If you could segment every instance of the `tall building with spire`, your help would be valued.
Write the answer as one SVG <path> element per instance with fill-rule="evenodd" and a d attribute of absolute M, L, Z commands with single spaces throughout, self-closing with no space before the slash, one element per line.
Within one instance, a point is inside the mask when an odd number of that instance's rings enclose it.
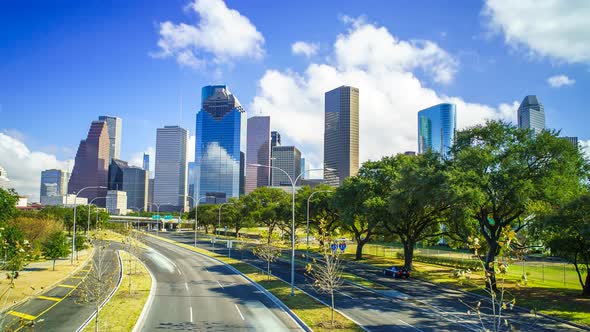
<path fill-rule="evenodd" d="M 418 153 L 421 154 L 429 150 L 438 153 L 443 157 L 447 155 L 455 139 L 456 127 L 456 108 L 454 104 L 447 103 L 443 103 L 422 110 L 418 112 Z"/>
<path fill-rule="evenodd" d="M 342 86 L 325 93 L 325 117 L 324 140 L 324 178 L 327 184 L 333 186 L 338 186 L 342 184 L 345 178 L 356 175 L 359 168 L 359 89 L 351 86 Z"/>
<path fill-rule="evenodd" d="M 236 97 L 228 89 L 225 85 L 210 85 L 202 88 L 202 106 L 196 117 L 195 168 L 195 185 L 195 199 L 206 196 L 215 197 L 209 198 L 205 202 L 223 202 L 232 197 L 239 197 L 245 172 L 244 167 L 245 162 L 243 159 L 246 146 L 246 113 Z"/>
<path fill-rule="evenodd" d="M 545 129 L 545 114 L 543 105 L 539 102 L 537 97 L 534 95 L 527 95 L 523 100 L 518 109 L 517 114 L 518 127 L 522 129 L 529 129 L 535 134 L 539 133 Z"/>
<path fill-rule="evenodd" d="M 75 158 L 75 162 L 68 186 L 68 193 L 75 194 L 85 187 L 105 187 L 103 188 L 97 188 L 87 189 L 81 192 L 80 197 L 87 198 L 89 202 L 96 197 L 105 197 L 107 192 L 108 180 L 109 152 L 110 143 L 106 121 L 93 121 L 88 132 L 87 138 L 81 141 Z M 98 205 L 104 204 L 104 200 L 97 200 Z"/>
<path fill-rule="evenodd" d="M 99 121 L 103 121 L 106 122 L 109 136 L 109 162 L 113 159 L 120 159 L 121 146 L 122 126 L 122 119 L 117 117 L 111 116 L 99 116 Z"/>
<path fill-rule="evenodd" d="M 251 166 L 253 164 L 270 165 L 271 149 L 270 116 L 255 116 L 247 119 L 247 147 L 246 156 L 247 160 L 246 173 L 246 193 L 250 193 L 257 188 L 270 185 L 270 168 Z"/>

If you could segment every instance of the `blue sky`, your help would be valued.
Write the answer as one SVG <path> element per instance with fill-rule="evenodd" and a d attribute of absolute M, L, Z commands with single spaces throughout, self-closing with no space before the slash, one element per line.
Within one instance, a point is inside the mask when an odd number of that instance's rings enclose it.
<path fill-rule="evenodd" d="M 21 193 L 35 196 L 38 190 L 38 173 L 44 168 L 69 166 L 65 161 L 73 159 L 80 139 L 84 139 L 91 120 L 102 114 L 116 115 L 124 119 L 122 158 L 132 161 L 155 145 L 155 128 L 179 123 L 194 135 L 194 119 L 200 103 L 200 89 L 202 85 L 226 83 L 250 113 L 270 114 L 275 128 L 282 132 L 285 143 L 298 145 L 312 167 L 321 165 L 322 146 L 323 92 L 344 83 L 361 88 L 361 160 L 373 159 L 383 155 L 415 149 L 415 114 L 419 109 L 443 100 L 457 102 L 461 126 L 467 126 L 489 118 L 512 119 L 516 105 L 527 94 L 536 94 L 545 106 L 548 127 L 562 129 L 562 133 L 589 141 L 587 109 L 582 97 L 589 87 L 590 42 L 587 3 L 571 1 L 553 5 L 548 2 L 458 1 L 226 1 L 216 0 L 178 1 L 22 1 L 0 4 L 0 162 Z M 309 53 L 293 52 L 292 44 L 303 41 Z M 529 13 L 534 5 L 536 16 L 518 14 Z"/>

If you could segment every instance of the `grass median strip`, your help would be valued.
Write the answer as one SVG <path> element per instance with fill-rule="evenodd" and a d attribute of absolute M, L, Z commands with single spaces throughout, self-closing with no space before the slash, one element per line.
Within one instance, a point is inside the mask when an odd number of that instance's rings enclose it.
<path fill-rule="evenodd" d="M 314 299 L 303 292 L 296 289 L 295 296 L 290 296 L 290 285 L 287 283 L 273 276 L 269 278 L 258 269 L 248 264 L 235 259 L 220 255 L 210 251 L 164 238 L 155 236 L 150 234 L 149 236 L 155 237 L 163 241 L 168 242 L 205 255 L 216 258 L 232 266 L 269 291 L 288 307 L 303 321 L 314 331 L 331 331 L 335 330 L 348 332 L 357 331 L 364 331 L 358 325 L 344 316 L 336 312 L 335 315 L 335 327 L 331 329 L 330 322 L 330 308 Z"/>
<path fill-rule="evenodd" d="M 108 331 L 131 331 L 140 315 L 144 305 L 148 298 L 151 287 L 151 278 L 149 273 L 143 264 L 134 256 L 126 252 L 120 251 L 121 257 L 124 267 L 124 272 L 120 286 L 115 294 L 100 312 L 99 321 L 99 330 Z M 84 330 L 85 332 L 94 331 L 95 327 L 94 319 Z M 131 289 L 129 282 L 131 276 Z"/>

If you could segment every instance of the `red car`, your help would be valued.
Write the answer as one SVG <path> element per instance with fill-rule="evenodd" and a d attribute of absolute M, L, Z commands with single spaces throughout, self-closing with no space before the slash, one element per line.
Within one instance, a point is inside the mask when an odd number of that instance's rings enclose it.
<path fill-rule="evenodd" d="M 410 276 L 410 271 L 404 267 L 400 266 L 393 266 L 390 268 L 388 268 L 383 271 L 384 276 L 391 276 L 395 278 L 409 278 Z"/>

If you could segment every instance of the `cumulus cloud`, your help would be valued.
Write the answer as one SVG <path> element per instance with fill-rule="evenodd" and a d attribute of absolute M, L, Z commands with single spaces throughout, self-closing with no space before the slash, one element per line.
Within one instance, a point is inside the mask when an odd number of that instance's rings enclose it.
<path fill-rule="evenodd" d="M 587 159 L 589 159 L 590 161 L 590 140 L 585 140 L 587 141 L 580 140 L 579 143 L 582 150 L 585 154 Z"/>
<path fill-rule="evenodd" d="M 10 180 L 10 184 L 19 194 L 29 196 L 31 201 L 39 201 L 40 181 L 41 171 L 54 168 L 58 169 L 69 170 L 69 165 L 73 165 L 73 160 L 65 161 L 58 160 L 55 155 L 50 154 L 38 151 L 32 151 L 19 139 L 0 132 L 0 166 L 4 167 Z"/>
<path fill-rule="evenodd" d="M 303 55 L 309 58 L 310 57 L 316 55 L 319 49 L 319 44 L 317 43 L 310 43 L 301 41 L 297 41 L 291 45 L 291 50 L 294 55 Z"/>
<path fill-rule="evenodd" d="M 451 81 L 458 65 L 449 54 L 432 41 L 415 42 L 400 40 L 390 33 L 386 28 L 356 20 L 348 20 L 349 28 L 345 33 L 338 35 L 333 46 L 333 52 L 326 63 L 312 63 L 302 72 L 287 70 L 268 70 L 259 81 L 257 93 L 249 109 L 263 110 L 271 115 L 273 129 L 279 130 L 284 138 L 301 148 L 309 165 L 321 165 L 323 160 L 324 93 L 341 85 L 351 85 L 360 88 L 360 160 L 364 161 L 417 148 L 417 111 L 442 102 L 451 102 L 457 105 L 459 128 L 481 123 L 485 119 L 501 119 L 515 121 L 518 102 L 493 106 L 468 102 L 458 97 L 440 95 L 435 90 L 425 87 L 413 72 L 419 70 L 431 75 L 436 80 Z"/>
<path fill-rule="evenodd" d="M 159 38 L 158 43 L 159 51 L 151 56 L 165 58 L 173 56 L 180 65 L 198 69 L 211 61 L 215 63 L 227 63 L 236 58 L 247 58 L 260 59 L 264 53 L 264 37 L 250 21 L 249 19 L 233 9 L 228 8 L 222 0 L 196 0 L 186 7 L 194 11 L 200 18 L 199 22 L 194 25 L 183 23 L 176 24 L 170 21 L 160 22 L 159 27 Z"/>
<path fill-rule="evenodd" d="M 489 25 L 492 30 L 503 34 L 506 42 L 510 45 L 527 49 L 533 54 L 545 57 L 550 57 L 568 63 L 590 63 L 590 39 L 587 34 L 590 29 L 590 2 L 583 0 L 562 1 L 550 0 L 521 0 L 517 1 L 505 0 L 487 0 L 482 13 L 489 18 Z"/>
<path fill-rule="evenodd" d="M 155 164 L 155 148 L 152 146 L 148 146 L 145 150 L 133 153 L 130 158 L 128 163 L 133 166 L 139 167 L 143 167 L 143 155 L 144 153 L 148 154 L 150 159 L 149 169 L 150 175 L 149 173 L 150 178 L 153 178 L 154 174 Z"/>
<path fill-rule="evenodd" d="M 556 76 L 549 77 L 547 80 L 548 84 L 552 87 L 559 88 L 557 87 L 567 86 L 575 84 L 575 80 L 568 77 L 569 76 L 563 75 L 554 75 Z"/>

